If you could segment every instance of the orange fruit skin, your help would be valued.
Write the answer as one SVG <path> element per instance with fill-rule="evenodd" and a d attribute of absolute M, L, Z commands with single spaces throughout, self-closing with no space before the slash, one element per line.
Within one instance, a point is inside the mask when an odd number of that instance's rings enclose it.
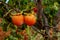
<path fill-rule="evenodd" d="M 25 15 L 25 20 L 24 20 L 27 25 L 31 26 L 35 24 L 36 22 L 36 17 L 33 15 L 27 15 L 26 17 Z"/>
<path fill-rule="evenodd" d="M 24 23 L 24 19 L 23 15 L 15 15 L 13 16 L 12 17 L 12 23 L 15 25 L 19 26 L 23 24 Z"/>

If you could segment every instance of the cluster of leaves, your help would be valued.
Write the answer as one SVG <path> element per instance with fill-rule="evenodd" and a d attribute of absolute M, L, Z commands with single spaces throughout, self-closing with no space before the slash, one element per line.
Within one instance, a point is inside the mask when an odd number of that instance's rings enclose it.
<path fill-rule="evenodd" d="M 56 0 L 43 0 L 42 3 L 43 7 L 44 6 L 43 10 L 44 8 L 44 13 L 48 19 L 49 25 L 52 26 L 56 25 L 54 19 L 54 18 L 56 15 L 59 9 L 59 5 L 60 5 L 58 1 Z"/>
<path fill-rule="evenodd" d="M 8 3 L 10 5 L 13 7 L 18 8 L 21 10 L 22 10 L 33 7 L 35 5 L 33 1 L 31 0 L 17 0 L 19 1 L 15 0 L 9 0 Z M 8 0 L 3 0 L 5 2 Z"/>

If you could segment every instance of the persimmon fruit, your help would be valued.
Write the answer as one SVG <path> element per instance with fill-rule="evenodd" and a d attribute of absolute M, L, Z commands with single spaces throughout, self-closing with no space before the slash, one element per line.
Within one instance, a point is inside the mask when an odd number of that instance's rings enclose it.
<path fill-rule="evenodd" d="M 35 13 L 39 10 L 35 7 L 34 6 L 33 10 Z"/>
<path fill-rule="evenodd" d="M 36 15 L 35 17 L 32 13 L 31 15 L 26 15 L 24 18 L 25 25 L 26 24 L 30 26 L 34 25 L 36 22 Z"/>
<path fill-rule="evenodd" d="M 22 14 L 20 15 L 13 15 L 12 18 L 12 23 L 15 25 L 19 26 L 23 24 L 24 22 L 24 18 Z"/>

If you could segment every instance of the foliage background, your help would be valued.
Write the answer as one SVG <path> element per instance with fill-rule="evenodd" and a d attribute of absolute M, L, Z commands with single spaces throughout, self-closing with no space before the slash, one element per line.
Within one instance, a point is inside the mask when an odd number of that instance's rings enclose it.
<path fill-rule="evenodd" d="M 36 5 L 38 0 L 8 0 L 10 1 L 6 0 L 0 0 L 3 2 L 1 3 L 0 4 L 0 18 L 2 18 L 3 19 L 1 24 L 0 24 L 2 27 L 4 31 L 8 31 L 11 27 L 12 31 L 11 29 L 12 33 L 9 38 L 10 39 L 10 40 L 15 40 L 16 39 L 17 40 L 18 38 L 19 37 L 21 38 L 21 35 L 19 36 L 14 32 L 16 32 L 16 26 L 15 28 L 11 21 L 10 14 L 8 15 L 5 14 L 10 13 L 10 10 L 14 9 L 13 12 L 14 10 L 13 14 L 15 12 L 19 12 L 27 10 L 30 10 L 34 7 L 38 7 Z M 42 3 L 43 13 L 47 18 L 48 19 L 48 23 L 49 27 L 55 27 L 57 25 L 57 21 L 55 19 L 57 18 L 57 14 L 60 14 L 58 12 L 60 8 L 60 0 L 41 0 Z M 43 21 L 44 23 L 44 18 Z M 12 12 L 11 11 L 11 13 L 12 13 Z M 9 28 L 9 26 L 10 26 L 10 27 Z M 37 27 L 36 26 L 36 28 L 37 28 Z M 7 40 L 8 38 L 6 39 Z M 14 38 L 15 39 L 13 39 L 13 38 Z"/>

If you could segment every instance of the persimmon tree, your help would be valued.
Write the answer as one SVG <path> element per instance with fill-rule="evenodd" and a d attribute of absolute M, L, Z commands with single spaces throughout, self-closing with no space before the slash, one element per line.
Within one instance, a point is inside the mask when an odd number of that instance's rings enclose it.
<path fill-rule="evenodd" d="M 36 36 L 38 33 L 41 34 L 40 37 L 42 35 L 43 36 L 42 39 L 47 40 L 56 39 L 57 38 L 56 35 L 52 35 L 55 33 L 56 34 L 59 30 L 58 31 L 56 26 L 58 22 L 57 21 L 59 20 L 59 17 L 58 20 L 56 20 L 57 18 L 58 17 L 60 16 L 56 16 L 57 15 L 59 15 L 60 11 L 59 13 L 60 8 L 59 10 L 60 5 L 59 7 L 60 3 L 60 1 L 58 0 L 0 0 L 0 26 L 3 28 L 0 28 L 1 30 L 1 34 L 5 35 L 3 34 L 5 33 L 6 34 L 10 34 L 6 36 L 8 36 L 9 37 L 5 37 L 6 35 L 2 37 L 1 38 L 2 40 L 6 39 L 4 40 L 22 40 L 20 39 L 25 40 L 35 40 L 36 38 Z M 2 39 L 3 37 L 4 39 Z M 53 38 L 54 37 L 56 38 Z"/>

